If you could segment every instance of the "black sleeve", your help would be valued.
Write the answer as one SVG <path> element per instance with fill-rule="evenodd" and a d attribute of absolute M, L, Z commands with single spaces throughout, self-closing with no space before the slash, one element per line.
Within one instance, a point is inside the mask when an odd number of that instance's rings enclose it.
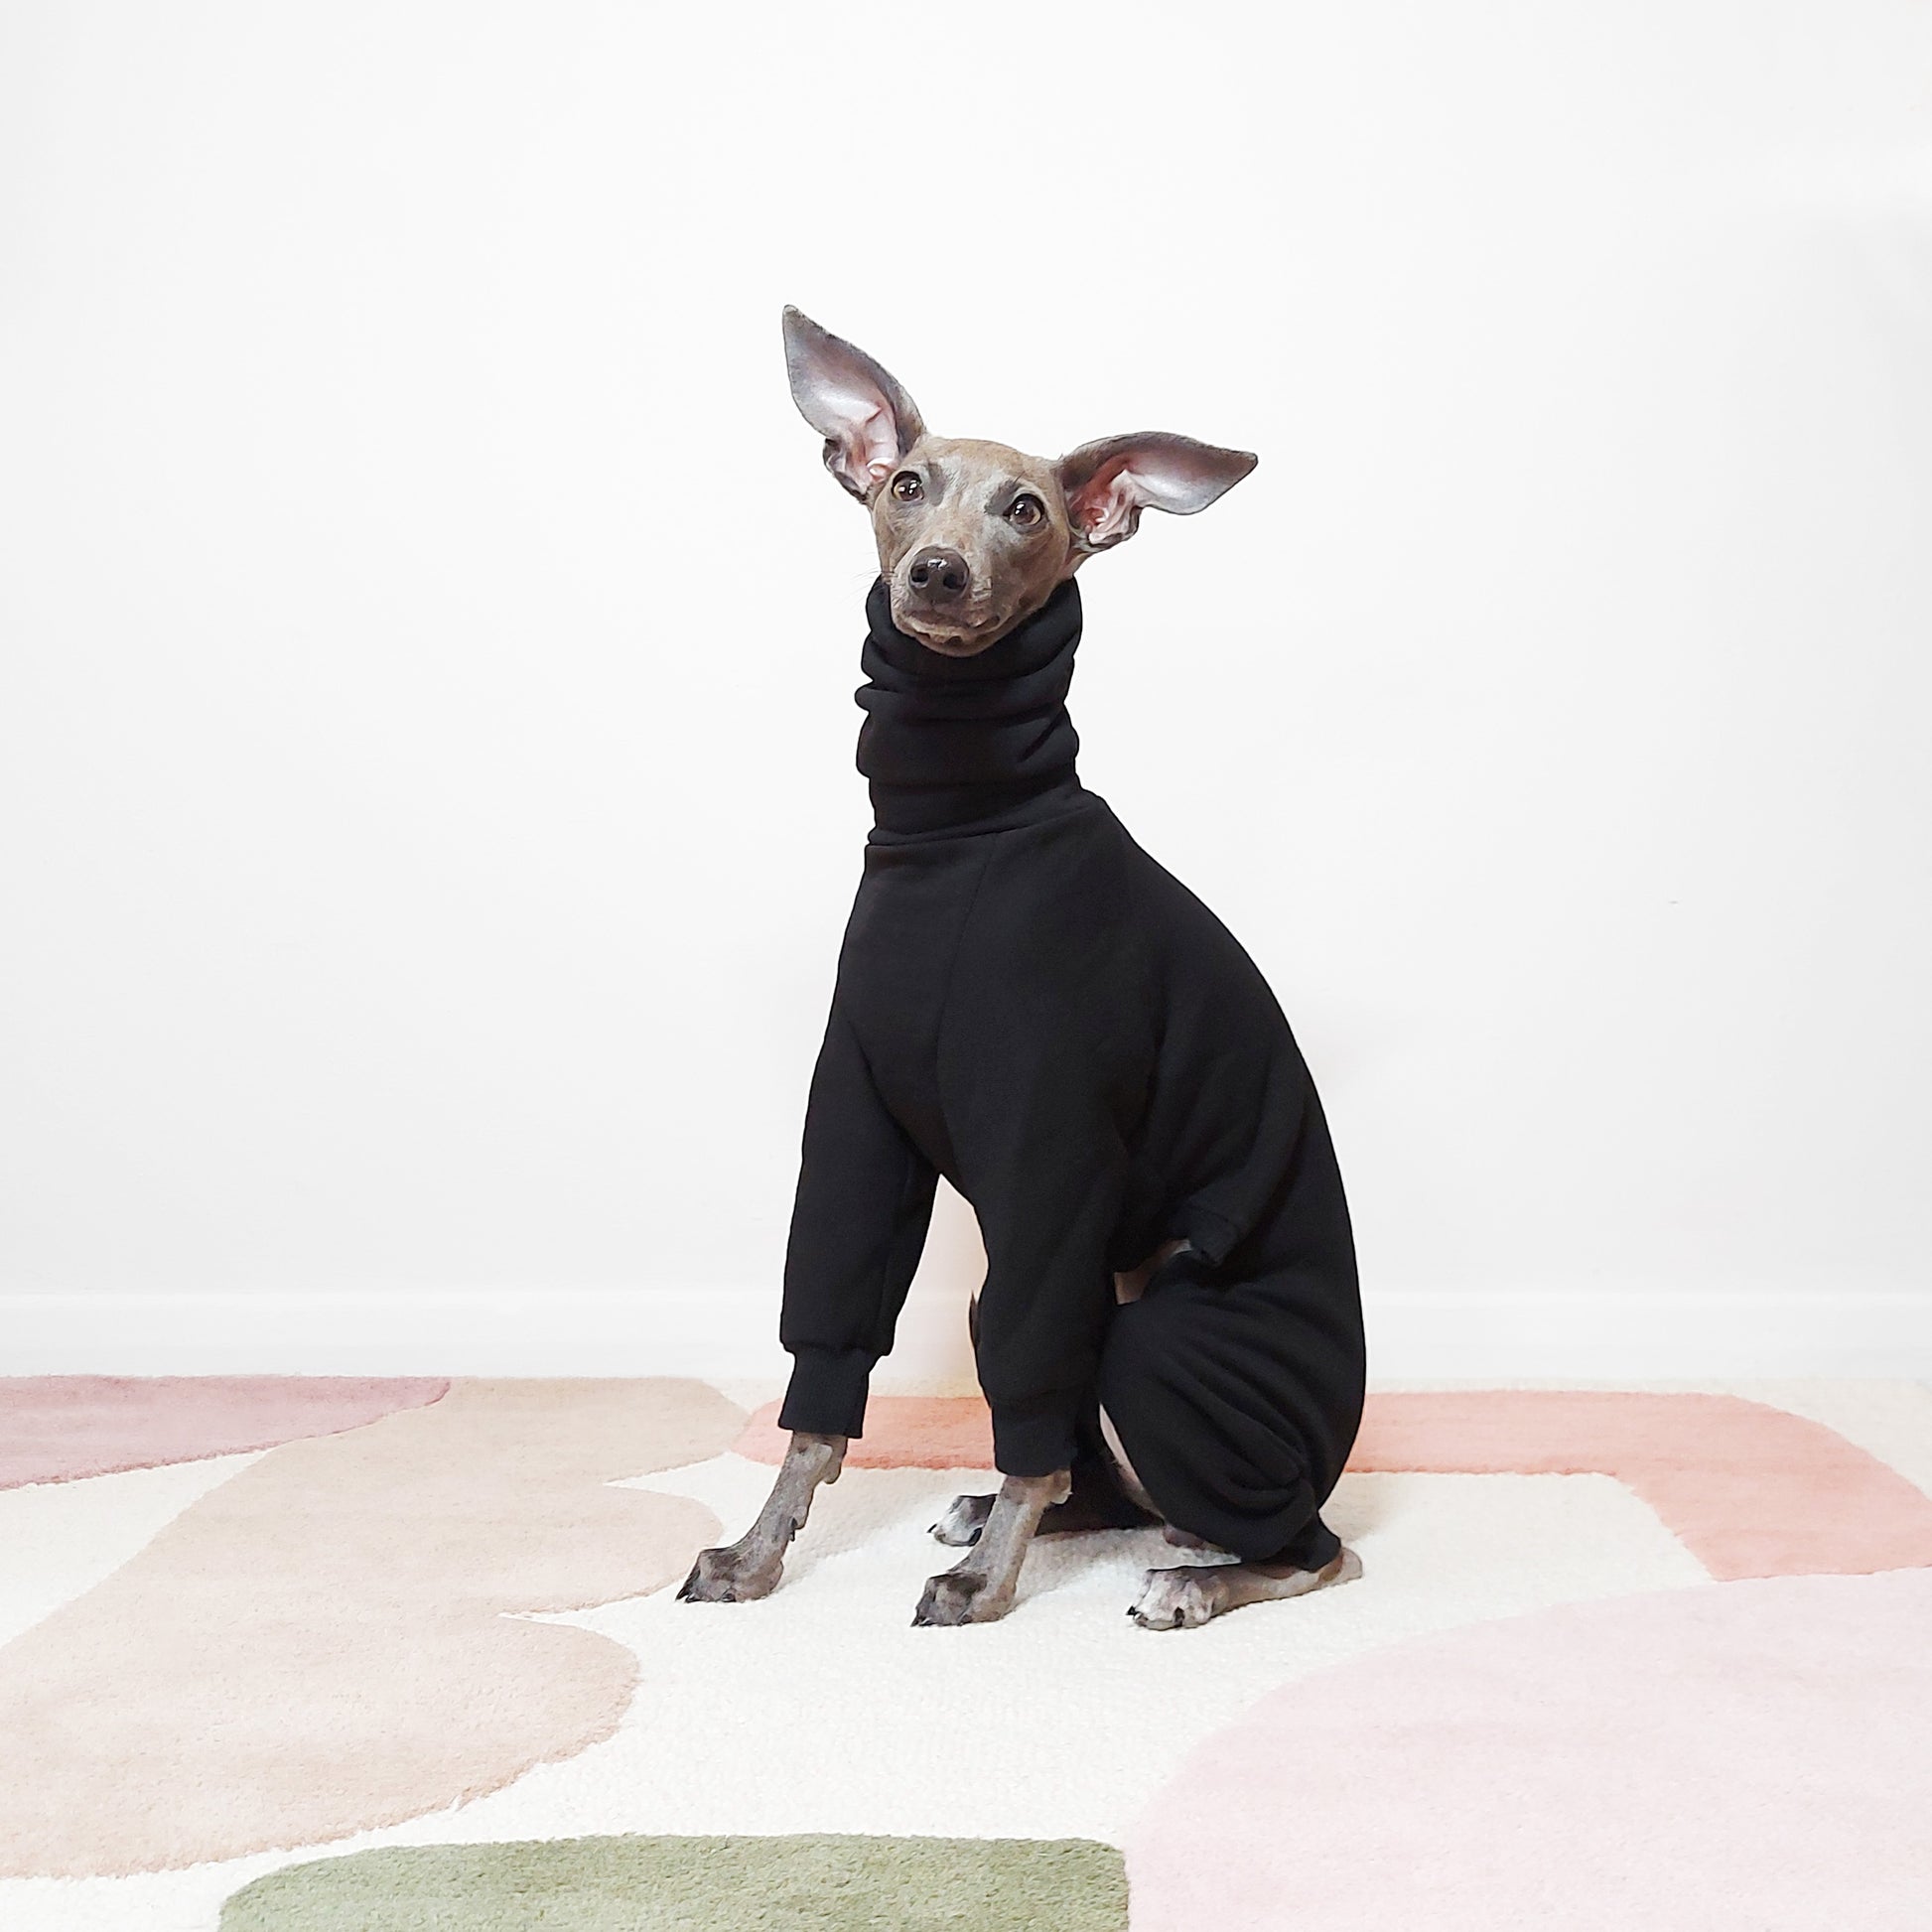
<path fill-rule="evenodd" d="M 795 1362 L 778 1424 L 784 1429 L 853 1437 L 861 1435 L 871 1371 L 879 1357 L 891 1350 L 896 1323 L 925 1241 L 937 1175 L 885 1106 L 848 1018 L 835 1002 L 811 1084 L 803 1136 L 802 1157 L 785 1263 L 780 1340 Z"/>

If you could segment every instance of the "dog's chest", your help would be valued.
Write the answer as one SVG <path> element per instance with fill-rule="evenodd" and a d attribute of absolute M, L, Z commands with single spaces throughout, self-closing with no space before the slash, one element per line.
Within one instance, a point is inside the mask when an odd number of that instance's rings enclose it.
<path fill-rule="evenodd" d="M 870 850 L 839 964 L 839 998 L 861 1036 L 876 1074 L 902 1112 L 972 1084 L 976 1068 L 1023 1058 L 1048 1078 L 1110 1092 L 1137 1088 L 1153 1042 L 1145 946 L 1137 932 L 1129 867 L 1135 852 L 1105 808 L 1017 833 Z"/>
<path fill-rule="evenodd" d="M 841 989 L 864 995 L 868 1007 L 922 1008 L 980 992 L 1004 1001 L 1015 1014 L 1087 1004 L 1129 961 L 1136 948 L 1133 897 L 1125 864 L 1133 851 L 1104 807 L 1018 832 L 908 846 L 870 848 L 840 961 Z"/>

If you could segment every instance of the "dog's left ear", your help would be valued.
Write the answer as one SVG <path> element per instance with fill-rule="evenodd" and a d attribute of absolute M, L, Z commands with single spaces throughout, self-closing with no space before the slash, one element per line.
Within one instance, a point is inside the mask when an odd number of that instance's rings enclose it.
<path fill-rule="evenodd" d="M 1091 553 L 1109 548 L 1134 534 L 1143 508 L 1152 506 L 1174 514 L 1191 514 L 1204 509 L 1253 470 L 1258 460 L 1254 454 L 1220 448 L 1170 433 L 1142 432 L 1083 445 L 1060 460 L 1059 476 L 1078 553 Z"/>
<path fill-rule="evenodd" d="M 783 335 L 791 395 L 802 416 L 825 438 L 824 464 L 841 485 L 864 502 L 923 434 L 923 425 L 912 399 L 887 370 L 858 347 L 830 334 L 795 307 L 783 311 Z"/>

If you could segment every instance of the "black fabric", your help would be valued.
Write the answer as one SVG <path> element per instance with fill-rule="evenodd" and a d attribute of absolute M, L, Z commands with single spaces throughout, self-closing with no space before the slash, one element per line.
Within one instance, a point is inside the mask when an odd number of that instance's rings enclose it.
<path fill-rule="evenodd" d="M 1083 1415 L 1098 1396 L 1148 1491 L 1170 1521 L 1247 1558 L 1328 1547 L 1319 1515 L 1360 1423 L 1365 1350 L 1347 1206 L 1319 1101 L 1282 1011 L 1253 962 L 1208 909 L 1140 849 L 1073 768 L 1078 741 L 1064 706 L 1081 628 L 1078 589 L 1068 581 L 1037 614 L 975 658 L 944 658 L 894 627 L 884 584 L 869 599 L 859 763 L 871 782 L 875 819 L 809 1100 L 785 1275 L 781 1338 L 795 1358 L 781 1426 L 857 1436 L 872 1362 L 889 1350 L 942 1173 L 975 1207 L 989 1255 L 975 1347 L 1003 1472 L 1040 1475 L 1073 1463 Z M 1176 1237 L 1192 1249 L 1163 1267 L 1140 1302 L 1116 1309 L 1110 1278 Z"/>

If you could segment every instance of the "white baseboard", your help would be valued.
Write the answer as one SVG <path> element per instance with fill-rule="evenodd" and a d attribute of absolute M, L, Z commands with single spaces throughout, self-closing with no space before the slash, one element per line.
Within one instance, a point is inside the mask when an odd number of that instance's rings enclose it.
<path fill-rule="evenodd" d="M 425 1290 L 189 1294 L 84 1292 L 0 1294 L 0 1374 L 92 1373 L 133 1374 L 237 1373 L 537 1375 L 697 1375 L 745 1381 L 782 1378 L 788 1363 L 776 1344 L 776 1289 L 637 1289 L 631 1290 Z M 1873 1376 L 1932 1379 L 1932 1293 L 1747 1291 L 1380 1291 L 1367 1296 L 1373 1380 L 1567 1379 L 1583 1381 Z M 875 1380 L 880 1390 L 921 1393 L 972 1386 L 962 1296 L 914 1292 L 900 1320 L 897 1346 Z"/>
<path fill-rule="evenodd" d="M 194 1293 L 79 1292 L 0 1295 L 0 1373 L 252 1373 L 547 1376 L 710 1375 L 737 1378 L 784 1375 L 787 1363 L 776 1342 L 778 1294 L 741 1289 L 531 1290 L 527 1289 Z"/>
<path fill-rule="evenodd" d="M 1580 1382 L 1815 1377 L 1932 1378 L 1932 1292 L 1748 1290 L 1605 1290 L 1383 1291 L 1366 1295 L 1373 1380 L 1574 1379 Z"/>

